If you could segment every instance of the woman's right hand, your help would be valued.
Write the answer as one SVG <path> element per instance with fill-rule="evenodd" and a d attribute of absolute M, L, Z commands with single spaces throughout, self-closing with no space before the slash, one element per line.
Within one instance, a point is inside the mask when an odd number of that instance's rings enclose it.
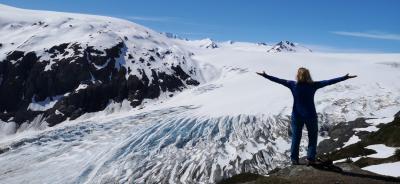
<path fill-rule="evenodd" d="M 348 79 L 357 77 L 357 75 L 351 75 L 348 73 L 347 72 L 346 76 Z"/>

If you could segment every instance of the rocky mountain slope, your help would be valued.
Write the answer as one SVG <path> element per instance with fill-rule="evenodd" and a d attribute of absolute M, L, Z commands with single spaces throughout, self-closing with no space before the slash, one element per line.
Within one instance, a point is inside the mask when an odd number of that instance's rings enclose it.
<path fill-rule="evenodd" d="M 382 121 L 377 121 L 381 123 L 372 124 L 361 118 L 351 122 L 343 122 L 332 127 L 329 131 L 329 139 L 324 139 L 318 146 L 319 156 L 324 160 L 334 160 L 336 166 L 342 169 L 342 171 L 330 169 L 323 169 L 316 167 L 303 165 L 297 166 L 290 166 L 283 168 L 277 168 L 269 173 L 267 177 L 254 173 L 248 173 L 240 174 L 224 180 L 220 182 L 221 184 L 258 183 L 396 183 L 400 182 L 400 172 L 397 171 L 400 167 L 400 140 L 397 138 L 400 131 L 400 112 L 398 112 L 392 121 L 388 122 Z M 357 142 L 349 143 L 352 136 L 361 137 Z M 374 130 L 375 125 L 379 127 Z M 384 176 L 391 175 L 397 177 Z"/>
<path fill-rule="evenodd" d="M 398 112 L 391 121 L 377 121 L 373 119 L 368 120 L 364 119 L 359 119 L 354 122 L 349 122 L 345 125 L 339 124 L 333 127 L 329 132 L 329 138 L 322 141 L 319 145 L 321 156 L 326 157 L 337 162 L 345 162 L 352 163 L 357 166 L 366 170 L 389 175 L 400 176 L 400 172 L 396 172 L 400 167 L 400 139 L 398 139 L 400 130 L 400 112 Z"/>

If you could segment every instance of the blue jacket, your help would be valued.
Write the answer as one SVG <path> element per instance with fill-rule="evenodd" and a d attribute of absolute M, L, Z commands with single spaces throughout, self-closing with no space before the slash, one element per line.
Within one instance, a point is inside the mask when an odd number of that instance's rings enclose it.
<path fill-rule="evenodd" d="M 316 91 L 320 88 L 340 82 L 349 78 L 344 76 L 328 80 L 317 81 L 310 83 L 299 83 L 295 81 L 281 79 L 276 77 L 265 74 L 264 77 L 272 81 L 283 85 L 289 88 L 291 91 L 294 99 L 292 111 L 292 117 L 295 118 L 308 119 L 312 119 L 317 118 L 317 115 L 314 102 L 314 96 Z"/>

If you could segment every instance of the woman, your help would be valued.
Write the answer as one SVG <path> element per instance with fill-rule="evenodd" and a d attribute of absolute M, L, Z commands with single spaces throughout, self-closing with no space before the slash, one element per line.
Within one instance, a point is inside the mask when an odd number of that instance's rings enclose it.
<path fill-rule="evenodd" d="M 318 133 L 317 115 L 314 102 L 314 96 L 317 89 L 358 76 L 346 74 L 347 75 L 329 80 L 317 81 L 314 82 L 311 77 L 309 70 L 302 67 L 298 69 L 296 78 L 297 82 L 295 81 L 281 79 L 273 76 L 267 75 L 264 71 L 261 73 L 256 72 L 257 74 L 262 76 L 272 81 L 283 85 L 287 87 L 291 90 L 294 100 L 291 117 L 292 138 L 291 151 L 291 160 L 293 165 L 299 165 L 299 147 L 302 134 L 302 130 L 305 123 L 308 133 L 309 143 L 307 153 L 307 161 L 309 165 L 316 164 L 316 152 Z"/>

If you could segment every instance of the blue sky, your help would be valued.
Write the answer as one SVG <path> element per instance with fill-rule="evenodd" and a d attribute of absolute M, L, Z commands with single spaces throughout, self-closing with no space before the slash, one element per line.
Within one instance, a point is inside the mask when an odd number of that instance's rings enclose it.
<path fill-rule="evenodd" d="M 112 1 L 100 0 L 55 0 L 0 0 L 0 3 L 23 8 L 85 13 L 103 15 L 124 18 L 161 32 L 171 32 L 190 39 L 195 39 L 209 37 L 216 40 L 228 40 L 273 43 L 282 40 L 288 40 L 301 43 L 318 50 L 376 52 L 400 52 L 400 1 L 394 0 L 273 0 L 261 0 L 248 1 L 242 0 L 166 0 L 116 0 Z"/>

